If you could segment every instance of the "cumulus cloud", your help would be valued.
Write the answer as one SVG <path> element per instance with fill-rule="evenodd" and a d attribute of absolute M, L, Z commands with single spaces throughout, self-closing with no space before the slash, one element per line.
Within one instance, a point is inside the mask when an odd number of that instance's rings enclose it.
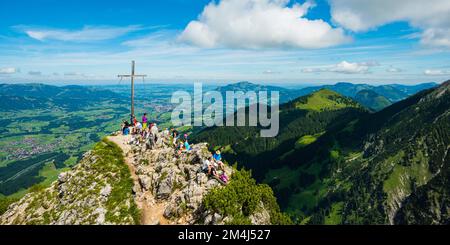
<path fill-rule="evenodd" d="M 345 35 L 343 29 L 333 27 L 328 23 L 320 19 L 314 20 L 310 20 L 305 17 L 310 8 L 314 7 L 314 4 L 308 1 L 303 4 L 294 3 L 291 7 L 290 0 L 222 0 L 218 2 L 213 1 L 205 7 L 198 19 L 190 22 L 179 37 L 179 40 L 198 46 L 206 48 L 222 47 L 235 48 L 248 48 L 252 49 L 263 48 L 278 48 L 282 47 L 307 48 L 320 48 L 333 46 L 348 42 L 351 39 Z"/>
<path fill-rule="evenodd" d="M 32 38 L 41 41 L 52 40 L 65 41 L 80 42 L 97 41 L 113 39 L 127 34 L 136 31 L 143 29 L 139 26 L 114 27 L 108 26 L 86 26 L 79 30 L 54 29 L 50 28 L 37 28 L 25 26 L 17 26 L 16 29 L 23 32 Z"/>
<path fill-rule="evenodd" d="M 369 73 L 371 67 L 380 65 L 376 62 L 365 62 L 355 63 L 344 61 L 343 61 L 339 63 L 331 66 L 324 67 L 320 67 L 306 68 L 302 69 L 302 72 L 307 73 L 313 73 L 330 72 L 346 74 L 358 74 Z"/>
<path fill-rule="evenodd" d="M 424 71 L 424 74 L 427 75 L 431 76 L 435 76 L 450 75 L 450 70 L 431 69 L 428 69 Z"/>
<path fill-rule="evenodd" d="M 7 67 L 5 68 L 0 68 L 0 74 L 7 75 L 12 74 L 14 74 L 20 71 L 16 68 L 12 67 Z"/>
<path fill-rule="evenodd" d="M 365 31 L 390 23 L 398 21 L 406 21 L 412 26 L 418 28 L 423 31 L 419 35 L 422 44 L 437 47 L 446 47 L 450 48 L 450 1 L 446 0 L 429 0 L 425 1 L 421 0 L 375 0 L 329 0 L 331 7 L 331 13 L 333 21 L 344 28 L 357 32 Z"/>

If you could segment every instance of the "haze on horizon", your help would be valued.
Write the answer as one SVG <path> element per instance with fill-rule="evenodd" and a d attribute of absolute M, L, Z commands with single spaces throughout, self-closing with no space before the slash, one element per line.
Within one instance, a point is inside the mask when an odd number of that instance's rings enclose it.
<path fill-rule="evenodd" d="M 54 84 L 117 84 L 116 74 L 129 73 L 130 60 L 136 60 L 138 73 L 149 74 L 148 81 L 181 83 L 192 82 L 223 83 L 243 81 L 279 84 L 330 84 L 338 82 L 366 83 L 370 84 L 440 82 L 447 80 L 450 76 L 450 2 L 446 0 L 400 0 L 396 1 L 382 0 L 306 0 L 199 0 L 195 1 L 177 0 L 154 1 L 132 0 L 125 5 L 120 0 L 75 1 L 71 2 L 46 0 L 32 1 L 19 0 L 0 3 L 0 83 L 39 82 Z"/>

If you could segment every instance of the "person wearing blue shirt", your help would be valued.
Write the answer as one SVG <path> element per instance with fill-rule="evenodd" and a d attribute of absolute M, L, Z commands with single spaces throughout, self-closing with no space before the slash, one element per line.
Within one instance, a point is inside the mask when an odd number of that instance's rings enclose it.
<path fill-rule="evenodd" d="M 190 151 L 191 149 L 191 148 L 187 140 L 186 140 L 184 144 L 185 148 L 186 151 Z"/>
<path fill-rule="evenodd" d="M 221 154 L 220 150 L 217 150 L 214 155 L 215 156 L 213 156 L 215 160 L 219 162 L 220 160 L 221 162 L 222 157 L 221 159 Z"/>

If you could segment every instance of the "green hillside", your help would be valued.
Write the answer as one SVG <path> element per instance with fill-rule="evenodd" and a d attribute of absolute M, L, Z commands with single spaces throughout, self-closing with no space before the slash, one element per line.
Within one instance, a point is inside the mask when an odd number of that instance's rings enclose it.
<path fill-rule="evenodd" d="M 355 99 L 355 100 L 369 108 L 375 111 L 378 111 L 383 109 L 387 107 L 393 103 L 390 101 L 385 97 L 380 95 L 374 91 L 372 90 L 362 90 L 356 94 Z"/>
<path fill-rule="evenodd" d="M 290 155 L 295 148 L 304 146 L 313 142 L 325 132 L 339 125 L 346 125 L 361 115 L 369 113 L 354 101 L 329 90 L 321 90 L 309 95 L 305 96 L 280 106 L 280 131 L 276 138 L 260 138 L 260 127 L 214 127 L 205 129 L 191 137 L 194 142 L 209 142 L 212 148 L 224 148 L 225 159 L 231 163 L 238 162 L 239 165 L 251 168 L 254 175 L 259 181 L 263 180 L 269 170 L 280 163 L 284 157 Z"/>
<path fill-rule="evenodd" d="M 215 145 L 221 145 L 223 136 L 226 140 L 227 147 L 231 147 L 239 164 L 253 169 L 258 180 L 269 184 L 273 189 L 283 210 L 291 214 L 298 223 L 307 224 L 386 224 L 403 223 L 444 224 L 449 222 L 450 210 L 448 181 L 450 144 L 450 82 L 446 82 L 438 88 L 424 91 L 376 113 L 368 113 L 358 108 L 357 103 L 332 93 L 323 90 L 281 106 L 281 117 L 292 116 L 291 121 L 280 126 L 280 134 L 274 139 L 264 140 L 250 134 L 241 134 L 238 128 L 217 128 L 207 129 L 200 133 L 201 138 L 214 138 L 216 131 L 221 133 L 215 141 Z M 250 151 L 252 145 L 265 146 L 259 151 Z"/>
<path fill-rule="evenodd" d="M 326 111 L 337 110 L 350 107 L 359 108 L 360 106 L 355 102 L 349 98 L 347 98 L 333 91 L 326 89 L 322 89 L 312 94 L 293 101 L 297 109 L 311 110 L 318 111 Z"/>

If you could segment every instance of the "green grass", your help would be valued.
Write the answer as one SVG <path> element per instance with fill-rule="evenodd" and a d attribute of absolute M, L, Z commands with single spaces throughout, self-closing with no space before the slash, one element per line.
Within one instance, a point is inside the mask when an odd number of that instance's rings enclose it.
<path fill-rule="evenodd" d="M 289 204 L 287 210 L 288 213 L 295 213 L 297 210 L 310 211 L 317 206 L 320 201 L 326 196 L 328 190 L 326 184 L 322 181 L 316 178 L 316 181 L 305 189 L 299 192 L 292 195 L 289 199 Z"/>
<path fill-rule="evenodd" d="M 40 184 L 47 187 L 51 185 L 52 183 L 53 182 L 57 180 L 59 173 L 69 170 L 69 168 L 57 169 L 56 168 L 53 162 L 49 162 L 40 170 L 39 175 L 45 178 L 46 179 L 42 182 Z"/>
<path fill-rule="evenodd" d="M 302 148 L 315 142 L 320 136 L 324 134 L 324 132 L 313 135 L 306 135 L 302 137 L 298 140 L 297 140 L 295 144 L 295 148 L 298 149 Z"/>
<path fill-rule="evenodd" d="M 290 197 L 288 212 L 291 210 L 295 211 L 296 210 L 303 210 L 307 209 L 308 210 L 314 208 L 317 204 L 318 202 L 316 197 L 313 191 L 303 191 L 303 192 L 295 194 Z"/>
<path fill-rule="evenodd" d="M 323 89 L 319 91 L 314 93 L 307 97 L 307 102 L 296 102 L 296 108 L 301 109 L 317 111 L 337 110 L 349 107 L 360 107 L 358 104 L 347 98 L 342 96 L 335 92 L 327 89 Z"/>
<path fill-rule="evenodd" d="M 391 157 L 386 160 L 386 164 L 393 166 L 393 169 L 388 178 L 384 181 L 383 185 L 383 189 L 385 193 L 387 193 L 388 197 L 387 199 L 389 203 L 394 199 L 401 193 L 404 195 L 408 195 L 412 192 L 411 185 L 414 181 L 418 187 L 425 184 L 433 177 L 429 169 L 428 160 L 420 150 L 415 153 L 412 161 L 409 166 L 404 166 L 399 164 L 405 156 L 405 153 L 402 151 Z"/>
<path fill-rule="evenodd" d="M 287 188 L 292 184 L 298 183 L 297 182 L 300 175 L 300 174 L 299 170 L 294 170 L 290 168 L 287 166 L 283 166 L 282 168 L 278 169 L 272 169 L 267 172 L 265 179 L 263 182 L 268 183 L 275 179 L 279 179 L 280 183 L 275 187 L 278 191 L 282 189 Z"/>
<path fill-rule="evenodd" d="M 106 217 L 106 221 L 116 222 L 121 220 L 129 214 L 137 225 L 140 221 L 140 213 L 134 201 L 132 194 L 132 189 L 134 184 L 128 167 L 124 162 L 123 153 L 119 146 L 110 141 L 104 139 L 94 147 L 94 154 L 99 155 L 99 160 L 93 166 L 100 172 L 107 172 L 116 173 L 115 182 L 111 183 L 112 191 L 106 205 L 107 210 Z M 129 202 L 129 207 L 125 204 Z"/>

